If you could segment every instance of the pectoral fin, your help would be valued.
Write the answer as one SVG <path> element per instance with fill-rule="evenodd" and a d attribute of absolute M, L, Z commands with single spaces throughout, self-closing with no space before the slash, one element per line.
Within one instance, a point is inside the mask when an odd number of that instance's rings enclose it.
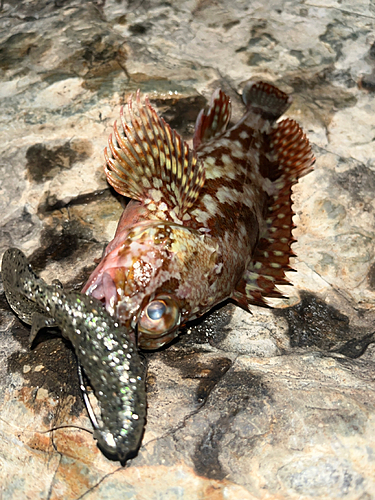
<path fill-rule="evenodd" d="M 123 195 L 140 201 L 152 211 L 163 211 L 167 220 L 171 211 L 181 218 L 188 209 L 194 204 L 205 181 L 205 175 L 203 163 L 199 162 L 196 155 L 175 131 L 159 116 L 146 98 L 144 106 L 141 102 L 139 91 L 134 104 L 132 98 L 128 99 L 127 116 L 121 109 L 121 129 L 114 125 L 114 134 L 109 137 L 109 148 L 104 149 L 106 162 L 105 171 L 108 181 L 116 191 Z"/>

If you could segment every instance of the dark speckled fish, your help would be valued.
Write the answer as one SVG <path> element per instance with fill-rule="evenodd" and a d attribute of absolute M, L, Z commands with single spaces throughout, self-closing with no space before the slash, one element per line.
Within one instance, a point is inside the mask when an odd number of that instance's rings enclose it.
<path fill-rule="evenodd" d="M 297 123 L 290 119 L 277 121 L 290 105 L 292 99 L 272 85 L 258 82 L 247 84 L 242 95 L 247 110 L 239 122 L 227 130 L 231 112 L 230 99 L 221 91 L 215 91 L 209 108 L 201 112 L 197 120 L 192 150 L 157 114 L 147 99 L 143 105 L 138 92 L 135 103 L 130 97 L 126 111 L 121 110 L 121 128 L 114 124 L 114 132 L 105 151 L 107 180 L 117 192 L 132 199 L 121 217 L 114 240 L 109 244 L 101 262 L 82 291 L 102 301 L 110 314 L 118 319 L 129 331 L 137 330 L 139 347 L 146 349 L 157 349 L 177 336 L 179 328 L 230 297 L 247 310 L 249 304 L 265 305 L 267 297 L 281 297 L 276 287 L 288 283 L 285 272 L 289 270 L 293 226 L 291 192 L 299 177 L 311 170 L 314 160 L 308 140 Z"/>
<path fill-rule="evenodd" d="M 79 363 L 84 369 L 97 396 L 101 408 L 102 426 L 96 426 L 94 434 L 99 446 L 108 457 L 118 459 L 123 462 L 138 450 L 143 432 L 146 409 L 145 383 L 142 366 L 136 347 L 130 339 L 126 330 L 104 310 L 101 303 L 95 299 L 76 292 L 65 293 L 59 286 L 47 284 L 34 273 L 22 252 L 14 247 L 4 253 L 2 264 L 2 279 L 7 300 L 14 311 L 24 322 L 32 325 L 30 340 L 32 341 L 39 330 L 47 326 L 57 326 L 61 329 L 63 336 L 73 344 Z"/>

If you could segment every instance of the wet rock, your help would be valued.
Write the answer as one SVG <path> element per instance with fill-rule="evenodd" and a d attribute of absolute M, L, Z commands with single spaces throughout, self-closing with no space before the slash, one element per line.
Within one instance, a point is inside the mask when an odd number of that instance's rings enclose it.
<path fill-rule="evenodd" d="M 137 88 L 146 93 L 165 119 L 187 139 L 191 139 L 196 116 L 218 86 L 232 97 L 234 120 L 242 114 L 241 90 L 248 79 L 267 79 L 293 95 L 294 102 L 287 115 L 301 123 L 313 145 L 317 161 L 314 170 L 294 188 L 295 230 L 293 287 L 284 287 L 289 299 L 274 301 L 275 309 L 251 307 L 252 315 L 229 303 L 188 326 L 169 348 L 143 355 L 147 364 L 148 417 L 140 453 L 123 468 L 105 458 L 95 445 L 92 427 L 81 400 L 73 350 L 56 332 L 42 332 L 30 348 L 28 328 L 13 317 L 0 287 L 0 493 L 5 498 L 147 498 L 277 499 L 324 498 L 369 499 L 374 496 L 375 345 L 374 158 L 375 103 L 373 97 L 374 51 L 374 10 L 371 2 L 317 0 L 312 3 L 180 0 L 175 2 L 46 0 L 10 2 L 4 1 L 0 13 L 0 126 L 2 130 L 0 177 L 0 251 L 18 245 L 48 282 L 57 277 L 67 288 L 81 289 L 113 234 L 125 203 L 108 188 L 102 168 L 104 147 L 120 108 Z"/>

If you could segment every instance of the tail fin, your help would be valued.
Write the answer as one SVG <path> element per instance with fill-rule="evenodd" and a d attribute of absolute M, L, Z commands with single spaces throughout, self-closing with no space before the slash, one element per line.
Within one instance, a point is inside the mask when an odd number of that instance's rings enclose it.
<path fill-rule="evenodd" d="M 274 122 L 288 109 L 292 102 L 292 98 L 272 85 L 264 82 L 259 81 L 257 82 L 248 82 L 244 88 L 242 96 L 244 102 L 248 109 L 257 114 L 259 114 L 264 118 Z"/>
<path fill-rule="evenodd" d="M 41 281 L 35 274 L 31 268 L 23 252 L 16 248 L 10 248 L 4 253 L 2 261 L 2 267 L 1 271 L 4 289 L 7 301 L 12 309 L 21 320 L 30 325 L 34 314 L 42 311 L 32 299 L 26 296 L 25 285 L 26 280 Z"/>

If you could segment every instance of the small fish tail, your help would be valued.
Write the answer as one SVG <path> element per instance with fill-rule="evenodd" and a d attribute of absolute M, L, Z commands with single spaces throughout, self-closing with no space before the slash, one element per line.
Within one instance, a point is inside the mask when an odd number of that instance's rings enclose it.
<path fill-rule="evenodd" d="M 263 118 L 271 121 L 275 121 L 291 106 L 292 98 L 274 86 L 270 84 L 261 81 L 255 82 L 250 81 L 245 85 L 242 96 L 243 100 L 249 111 L 262 116 Z"/>
<path fill-rule="evenodd" d="M 32 318 L 35 312 L 40 312 L 39 308 L 35 303 L 35 297 L 31 296 L 27 288 L 27 284 L 31 282 L 35 283 L 44 284 L 44 282 L 34 273 L 23 252 L 16 248 L 10 248 L 4 253 L 2 261 L 2 267 L 1 271 L 4 289 L 7 300 L 11 308 L 21 320 L 28 324 L 32 324 Z"/>

